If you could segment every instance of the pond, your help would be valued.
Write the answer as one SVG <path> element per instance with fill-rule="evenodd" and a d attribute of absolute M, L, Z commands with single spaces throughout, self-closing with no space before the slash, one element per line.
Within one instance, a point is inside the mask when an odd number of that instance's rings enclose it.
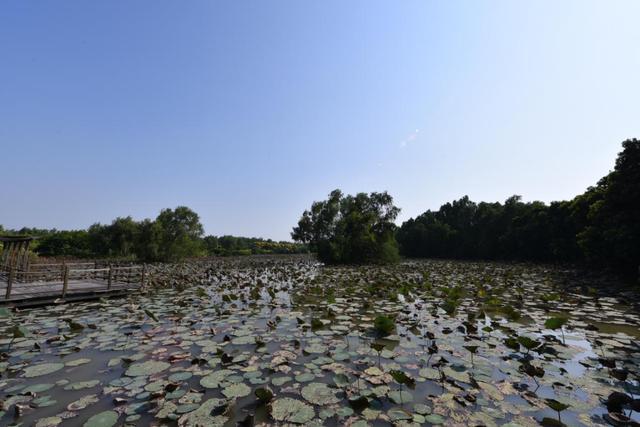
<path fill-rule="evenodd" d="M 182 426 L 290 425 L 320 426 L 505 425 L 604 425 L 633 420 L 639 423 L 640 374 L 640 318 L 633 292 L 617 297 L 598 291 L 598 283 L 585 284 L 546 266 L 438 261 L 407 261 L 394 266 L 324 267 L 302 256 L 223 260 L 183 265 L 169 281 L 172 287 L 115 299 L 34 308 L 3 317 L 0 329 L 0 425 L 71 426 L 153 425 Z M 157 267 L 155 275 L 170 275 L 171 266 Z"/>

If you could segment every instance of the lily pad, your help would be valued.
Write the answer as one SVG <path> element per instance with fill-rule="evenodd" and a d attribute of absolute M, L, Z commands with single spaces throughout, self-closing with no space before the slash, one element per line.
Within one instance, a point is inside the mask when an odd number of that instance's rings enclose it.
<path fill-rule="evenodd" d="M 99 401 L 97 395 L 93 394 L 92 395 L 88 395 L 81 398 L 67 405 L 67 409 L 70 411 L 78 411 L 83 409 Z"/>
<path fill-rule="evenodd" d="M 73 383 L 69 384 L 64 387 L 64 390 L 80 390 L 90 388 L 92 388 L 100 384 L 100 380 L 89 380 L 91 381 L 86 381 Z"/>
<path fill-rule="evenodd" d="M 427 415 L 424 417 L 427 422 L 435 425 L 444 424 L 445 420 L 442 416 L 435 414 L 429 414 L 431 415 Z"/>
<path fill-rule="evenodd" d="M 114 426 L 117 422 L 119 416 L 117 412 L 113 411 L 105 411 L 92 416 L 83 424 L 83 427 L 110 427 Z"/>
<path fill-rule="evenodd" d="M 184 415 L 178 419 L 178 426 L 183 427 L 223 427 L 228 420 L 228 417 L 224 415 L 212 415 L 212 413 L 217 413 L 224 412 L 223 410 L 227 403 L 224 399 L 213 398 L 204 402 L 199 408 Z"/>
<path fill-rule="evenodd" d="M 34 384 L 21 389 L 21 394 L 32 393 L 38 394 L 46 391 L 49 390 L 55 386 L 55 384 Z"/>
<path fill-rule="evenodd" d="M 65 361 L 65 366 L 70 367 L 74 367 L 89 363 L 91 362 L 91 359 L 85 358 L 80 358 L 78 359 L 73 360 L 66 362 Z"/>
<path fill-rule="evenodd" d="M 24 377 L 29 378 L 47 375 L 57 371 L 64 368 L 65 365 L 62 363 L 43 363 L 45 364 L 40 364 L 26 367 L 24 371 Z"/>
<path fill-rule="evenodd" d="M 313 404 L 320 405 L 320 406 L 337 403 L 341 400 L 336 395 L 334 390 L 328 387 L 327 384 L 321 383 L 311 383 L 302 388 L 301 393 L 305 400 Z"/>
<path fill-rule="evenodd" d="M 297 424 L 305 424 L 312 420 L 315 416 L 315 411 L 311 406 L 299 400 L 287 397 L 286 397 L 275 400 L 271 405 L 271 415 L 276 421 L 287 422 Z"/>
<path fill-rule="evenodd" d="M 35 424 L 35 427 L 55 427 L 59 425 L 63 422 L 62 418 L 58 416 L 52 416 L 50 417 L 42 418 L 38 420 Z"/>
<path fill-rule="evenodd" d="M 391 401 L 397 404 L 401 404 L 413 402 L 413 396 L 410 392 L 403 390 L 401 391 L 394 391 L 389 393 L 388 396 Z"/>
<path fill-rule="evenodd" d="M 143 376 L 148 376 L 156 374 L 165 370 L 169 368 L 170 364 L 166 362 L 160 361 L 150 360 L 141 363 L 137 363 L 133 364 L 129 367 L 125 373 L 125 375 L 132 377 Z"/>
<path fill-rule="evenodd" d="M 222 392 L 227 398 L 235 398 L 247 396 L 251 393 L 251 388 L 246 385 L 242 383 L 233 384 L 224 388 Z"/>
<path fill-rule="evenodd" d="M 200 379 L 200 385 L 206 388 L 217 388 L 221 385 L 219 384 L 224 381 L 226 377 L 234 373 L 234 371 L 223 369 L 214 372 Z"/>

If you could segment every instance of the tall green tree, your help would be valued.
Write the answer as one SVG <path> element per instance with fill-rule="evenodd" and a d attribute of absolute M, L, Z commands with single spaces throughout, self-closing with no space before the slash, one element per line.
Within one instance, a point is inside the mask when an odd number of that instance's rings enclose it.
<path fill-rule="evenodd" d="M 619 154 L 613 171 L 599 182 L 596 188 L 591 190 L 589 207 L 587 213 L 587 226 L 578 235 L 579 244 L 589 262 L 610 266 L 621 269 L 630 273 L 637 272 L 640 267 L 640 139 L 631 139 L 623 142 L 623 151 Z"/>
<path fill-rule="evenodd" d="M 135 247 L 136 259 L 144 261 L 157 261 L 161 260 L 161 255 L 160 250 L 162 243 L 162 229 L 158 223 L 149 219 L 146 219 L 138 223 L 138 232 L 136 236 Z"/>
<path fill-rule="evenodd" d="M 359 193 L 355 196 L 345 195 L 339 190 L 333 190 L 327 200 L 313 203 L 310 210 L 304 211 L 297 225 L 290 234 L 294 240 L 309 245 L 317 251 L 319 259 L 327 263 L 383 263 L 396 261 L 398 257 L 398 250 L 394 235 L 396 228 L 394 221 L 400 210 L 394 206 L 392 197 L 387 193 Z"/>
<path fill-rule="evenodd" d="M 159 258 L 164 261 L 177 261 L 188 257 L 192 257 L 204 254 L 201 238 L 204 234 L 204 230 L 197 213 L 185 206 L 181 206 L 174 209 L 163 209 L 156 219 L 160 235 L 160 243 L 158 251 Z"/>

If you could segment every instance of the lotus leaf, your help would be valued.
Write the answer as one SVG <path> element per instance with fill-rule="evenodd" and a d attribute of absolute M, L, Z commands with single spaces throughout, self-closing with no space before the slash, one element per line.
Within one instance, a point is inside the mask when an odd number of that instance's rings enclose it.
<path fill-rule="evenodd" d="M 329 388 L 326 384 L 322 383 L 311 383 L 302 388 L 301 393 L 304 399 L 313 404 L 322 406 L 340 402 L 340 398 L 337 397 L 334 389 Z"/>
<path fill-rule="evenodd" d="M 271 407 L 271 416 L 277 421 L 299 424 L 306 424 L 314 418 L 315 414 L 313 407 L 299 400 L 287 397 L 283 397 L 272 402 Z"/>

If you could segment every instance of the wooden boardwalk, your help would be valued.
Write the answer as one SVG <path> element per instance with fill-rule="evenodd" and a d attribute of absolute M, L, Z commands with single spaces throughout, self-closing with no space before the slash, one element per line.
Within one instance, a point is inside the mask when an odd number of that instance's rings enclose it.
<path fill-rule="evenodd" d="M 92 299 L 103 297 L 127 295 L 144 287 L 145 277 L 145 266 L 112 267 L 96 268 L 94 263 L 77 263 L 75 264 L 36 264 L 30 267 L 29 271 L 18 271 L 0 272 L 0 305 L 8 305 L 20 307 L 39 305 L 62 302 Z"/>

